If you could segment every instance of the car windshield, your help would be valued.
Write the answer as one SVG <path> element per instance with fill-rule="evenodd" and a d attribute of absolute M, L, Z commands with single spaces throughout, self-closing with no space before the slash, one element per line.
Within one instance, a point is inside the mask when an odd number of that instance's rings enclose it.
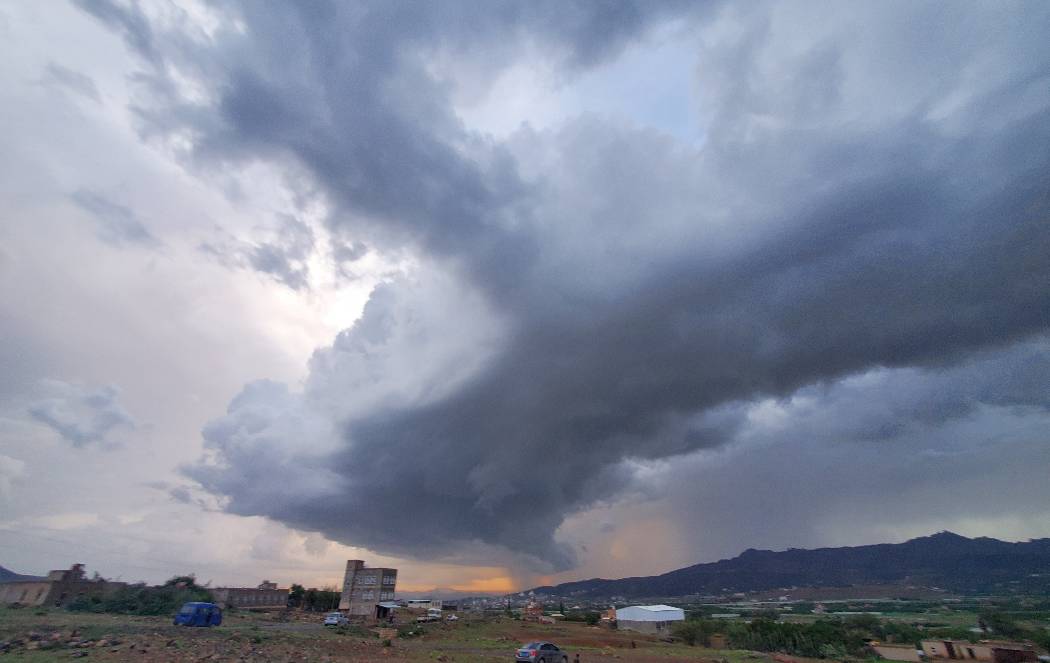
<path fill-rule="evenodd" d="M 180 614 L 193 614 L 197 606 L 189 605 L 185 605 L 180 609 Z"/>
<path fill-rule="evenodd" d="M 542 643 L 538 642 L 530 642 L 522 645 L 521 649 L 538 649 Z"/>
<path fill-rule="evenodd" d="M 341 613 L 335 612 L 331 613 L 328 613 L 328 617 L 337 617 L 341 616 Z"/>

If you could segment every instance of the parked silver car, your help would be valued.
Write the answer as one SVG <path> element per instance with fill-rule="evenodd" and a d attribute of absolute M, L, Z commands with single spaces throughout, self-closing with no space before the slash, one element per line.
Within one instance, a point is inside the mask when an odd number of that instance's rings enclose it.
<path fill-rule="evenodd" d="M 515 661 L 519 662 L 538 663 L 568 663 L 568 656 L 566 652 L 559 649 L 554 643 L 539 641 L 525 644 L 515 652 Z"/>
<path fill-rule="evenodd" d="M 343 613 L 337 612 L 330 612 L 325 616 L 324 623 L 325 626 L 344 626 L 349 624 L 349 620 Z"/>

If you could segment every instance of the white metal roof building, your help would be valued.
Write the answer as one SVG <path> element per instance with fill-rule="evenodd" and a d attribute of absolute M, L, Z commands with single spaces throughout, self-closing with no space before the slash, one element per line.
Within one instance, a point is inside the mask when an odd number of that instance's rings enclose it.
<path fill-rule="evenodd" d="M 645 606 L 630 606 L 616 610 L 617 621 L 640 622 L 662 622 L 681 621 L 685 619 L 684 610 L 666 605 L 647 605 Z"/>
<path fill-rule="evenodd" d="M 671 628 L 673 622 L 684 621 L 685 617 L 683 609 L 665 605 L 647 605 L 645 606 L 630 606 L 616 610 L 617 624 L 619 628 L 654 634 L 660 634 Z"/>

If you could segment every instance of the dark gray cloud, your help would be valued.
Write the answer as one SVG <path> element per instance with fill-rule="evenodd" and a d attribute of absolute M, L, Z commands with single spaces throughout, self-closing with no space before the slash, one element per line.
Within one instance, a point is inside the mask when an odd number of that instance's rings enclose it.
<path fill-rule="evenodd" d="M 161 246 L 161 242 L 151 233 L 133 211 L 125 206 L 114 202 L 100 193 L 87 190 L 78 190 L 70 195 L 70 200 L 81 209 L 90 214 L 96 224 L 96 234 L 99 239 L 114 246 L 135 245 L 154 248 Z"/>
<path fill-rule="evenodd" d="M 315 354 L 303 394 L 269 382 L 252 383 L 203 431 L 210 458 L 187 471 L 237 514 L 264 515 L 350 543 L 403 554 L 456 554 L 480 541 L 564 569 L 573 555 L 551 537 L 565 515 L 616 495 L 632 477 L 624 459 L 664 459 L 726 444 L 747 432 L 748 404 L 891 367 L 935 374 L 976 356 L 1045 336 L 1050 325 L 1049 141 L 1047 9 L 1032 4 L 1017 13 L 996 6 L 883 5 L 815 20 L 804 6 L 725 8 L 686 13 L 669 4 L 402 4 L 247 6 L 238 9 L 245 32 L 221 32 L 210 48 L 187 48 L 182 38 L 89 2 L 88 10 L 119 28 L 148 60 L 182 68 L 211 86 L 208 102 L 185 100 L 165 85 L 165 66 L 137 109 L 148 131 L 195 135 L 193 159 L 207 169 L 265 158 L 305 176 L 332 210 L 329 225 L 383 251 L 411 251 L 421 258 L 420 274 L 378 288 L 359 322 Z M 490 79 L 534 43 L 568 76 L 603 63 L 668 20 L 687 22 L 697 35 L 704 146 L 688 150 L 665 134 L 585 116 L 554 131 L 522 130 L 502 144 L 472 133 L 454 115 L 449 89 L 456 86 L 456 62 Z M 946 425 L 993 397 L 961 390 L 902 417 L 873 423 L 851 437 L 881 444 L 915 422 Z M 1049 376 L 1044 362 L 1033 362 L 1024 379 L 990 389 L 1011 406 L 1033 402 Z M 280 487 L 259 479 L 291 466 L 297 478 Z M 830 398 L 823 405 L 847 418 L 848 408 Z M 1010 37 L 989 43 L 987 29 Z"/>
<path fill-rule="evenodd" d="M 308 287 L 309 269 L 306 262 L 314 247 L 314 235 L 309 226 L 298 219 L 285 217 L 275 241 L 261 243 L 254 246 L 247 255 L 248 261 L 255 270 L 269 274 L 292 289 L 300 289 Z"/>
<path fill-rule="evenodd" d="M 119 404 L 119 390 L 111 385 L 94 387 L 51 380 L 43 384 L 49 396 L 34 402 L 28 407 L 28 414 L 34 419 L 52 429 L 74 447 L 83 447 L 93 444 L 108 445 L 107 435 L 118 428 L 135 428 L 134 418 Z"/>

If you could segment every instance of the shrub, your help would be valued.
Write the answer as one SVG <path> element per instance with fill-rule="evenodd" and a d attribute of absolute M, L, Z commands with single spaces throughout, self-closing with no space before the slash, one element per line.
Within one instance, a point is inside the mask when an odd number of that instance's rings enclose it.
<path fill-rule="evenodd" d="M 709 643 L 709 639 L 712 634 L 718 631 L 718 624 L 712 621 L 697 619 L 690 619 L 690 620 L 679 622 L 672 627 L 672 636 L 681 640 L 690 646 L 701 645 L 705 646 Z"/>
<path fill-rule="evenodd" d="M 71 611 L 86 612 L 104 612 L 102 599 L 96 596 L 89 597 L 82 595 L 77 597 L 67 605 L 67 609 Z"/>
<path fill-rule="evenodd" d="M 213 599 L 207 590 L 185 581 L 185 577 L 170 580 L 164 585 L 156 587 L 136 586 L 123 587 L 104 597 L 78 597 L 67 606 L 69 610 L 141 615 L 148 616 L 169 615 L 175 613 L 184 603 L 194 601 L 209 602 Z"/>

